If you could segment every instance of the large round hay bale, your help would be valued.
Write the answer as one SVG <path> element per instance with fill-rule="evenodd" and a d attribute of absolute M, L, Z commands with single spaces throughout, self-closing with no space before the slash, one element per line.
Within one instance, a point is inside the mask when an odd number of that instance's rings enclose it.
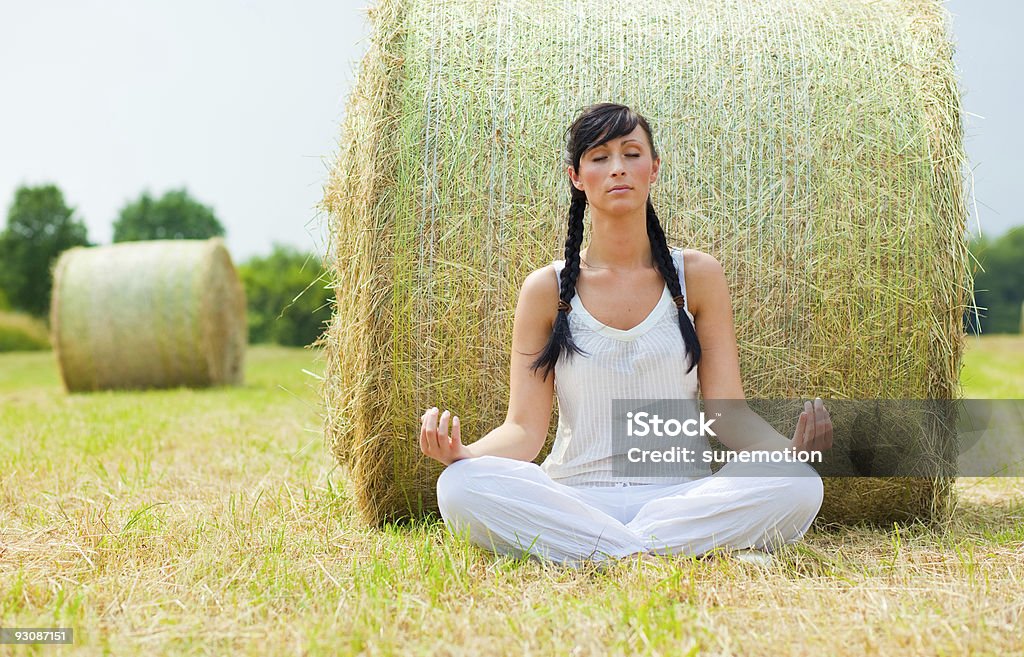
<path fill-rule="evenodd" d="M 52 340 L 68 392 L 108 389 L 128 389 L 236 384 L 242 382 L 247 333 L 245 294 L 223 240 L 216 238 L 208 240 L 162 240 L 120 243 L 109 246 L 70 249 L 61 255 L 55 267 L 51 314 Z"/>
<path fill-rule="evenodd" d="M 583 106 L 607 100 L 628 104 L 651 121 L 663 165 L 652 197 L 672 245 L 708 251 L 722 262 L 730 280 L 745 391 L 748 398 L 948 399 L 957 397 L 965 313 L 972 288 L 967 256 L 961 116 L 945 10 L 938 0 L 667 0 L 654 3 L 527 0 L 521 2 L 381 0 L 369 12 L 374 33 L 346 110 L 338 156 L 322 203 L 330 218 L 337 310 L 328 335 L 325 438 L 339 461 L 349 467 L 360 512 L 371 523 L 404 518 L 437 508 L 433 484 L 442 467 L 419 454 L 419 413 L 433 404 L 460 414 L 466 443 L 500 425 L 507 410 L 511 326 L 518 288 L 529 271 L 562 257 L 569 193 L 561 154 L 565 129 Z M 821 517 L 833 521 L 935 519 L 950 505 L 948 476 L 890 479 L 828 478 Z M 938 421 L 928 442 L 945 445 L 949 437 Z"/>

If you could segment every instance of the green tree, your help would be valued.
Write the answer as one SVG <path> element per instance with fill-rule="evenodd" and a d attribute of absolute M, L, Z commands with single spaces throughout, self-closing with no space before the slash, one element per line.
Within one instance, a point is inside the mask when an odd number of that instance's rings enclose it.
<path fill-rule="evenodd" d="M 61 191 L 53 184 L 32 187 L 23 185 L 16 190 L 14 200 L 8 210 L 6 227 L 0 235 L 0 283 L 11 306 L 37 316 L 44 316 L 49 308 L 52 283 L 52 267 L 57 257 L 65 250 L 75 246 L 88 245 L 87 230 L 83 222 L 75 216 L 75 210 L 67 206 Z"/>
<path fill-rule="evenodd" d="M 160 199 L 153 199 L 147 191 L 143 192 L 138 200 L 128 203 L 121 210 L 114 224 L 113 242 L 167 239 L 204 239 L 224 235 L 225 230 L 211 209 L 192 198 L 184 188 L 166 192 Z"/>
<path fill-rule="evenodd" d="M 239 267 L 239 273 L 245 287 L 248 310 L 249 338 L 251 342 L 272 342 L 284 345 L 303 346 L 311 344 L 321 335 L 331 315 L 332 308 L 329 300 L 333 297 L 320 259 L 316 255 L 303 253 L 293 248 L 275 244 L 270 255 L 253 257 Z"/>
<path fill-rule="evenodd" d="M 978 238 L 971 243 L 971 250 L 981 266 L 975 274 L 975 302 L 981 315 L 981 330 L 982 334 L 997 333 L 1016 333 L 1021 325 L 1021 305 L 1024 300 L 1024 226 L 1012 229 L 995 239 Z M 972 321 L 971 329 L 976 331 Z"/>

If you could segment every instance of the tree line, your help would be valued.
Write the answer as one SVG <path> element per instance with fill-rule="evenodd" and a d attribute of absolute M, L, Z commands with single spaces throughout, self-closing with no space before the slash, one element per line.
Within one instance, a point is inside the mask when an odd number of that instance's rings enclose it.
<path fill-rule="evenodd" d="M 1022 314 L 1024 299 L 1024 226 L 1018 226 L 995 238 L 980 237 L 972 240 L 970 246 L 971 254 L 980 267 L 971 262 L 974 273 L 975 303 L 979 307 L 980 323 L 971 312 L 965 318 L 965 326 L 969 332 L 985 334 L 998 333 L 1024 333 L 1024 318 Z"/>
<path fill-rule="evenodd" d="M 62 251 L 75 246 L 90 246 L 85 224 L 54 184 L 18 188 L 8 210 L 6 224 L 0 235 L 0 309 L 13 308 L 44 319 L 49 309 L 53 265 Z M 239 272 L 246 289 L 251 341 L 296 345 L 311 344 L 322 332 L 331 314 L 327 277 L 316 255 L 276 244 L 269 255 L 254 257 L 239 265 Z M 995 238 L 977 237 L 970 242 L 978 318 L 972 310 L 964 315 L 964 328 L 971 333 L 1024 333 L 1024 225 Z M 113 226 L 113 242 L 159 239 L 205 239 L 226 234 L 212 209 L 192 198 L 185 189 L 177 189 L 156 198 L 145 192 L 122 208 Z"/>
<path fill-rule="evenodd" d="M 49 312 L 53 267 L 61 252 L 76 246 L 92 246 L 84 222 L 56 185 L 19 186 L 7 211 L 6 223 L 0 234 L 0 311 L 10 308 L 45 320 Z M 326 275 L 318 256 L 276 243 L 269 255 L 253 257 L 237 266 L 246 291 L 250 341 L 300 346 L 310 344 L 320 336 L 331 313 L 331 295 Z M 225 235 L 225 230 L 212 209 L 193 198 L 183 187 L 154 198 L 147 190 L 121 209 L 113 225 L 113 242 L 165 239 L 206 239 Z"/>

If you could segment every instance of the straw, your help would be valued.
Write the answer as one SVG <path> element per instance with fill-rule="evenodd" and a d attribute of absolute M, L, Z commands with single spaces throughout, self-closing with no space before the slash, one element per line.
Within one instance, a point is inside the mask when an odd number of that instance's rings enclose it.
<path fill-rule="evenodd" d="M 245 298 L 241 283 L 221 238 L 206 240 L 155 240 L 67 250 L 55 265 L 51 318 L 53 344 L 68 392 L 110 389 L 128 389 L 241 384 L 247 335 Z"/>
<path fill-rule="evenodd" d="M 956 398 L 963 343 L 962 319 L 973 287 L 968 268 L 961 118 L 946 11 L 938 1 L 796 0 L 621 2 L 509 2 L 384 0 L 368 11 L 374 33 L 347 106 L 338 151 L 322 204 L 329 217 L 337 309 L 327 339 L 326 440 L 354 479 L 357 506 L 369 522 L 412 517 L 436 508 L 433 484 L 441 467 L 418 452 L 419 414 L 434 404 L 460 415 L 467 443 L 502 423 L 507 409 L 512 317 L 520 285 L 528 273 L 562 256 L 569 193 L 562 161 L 563 132 L 582 107 L 605 99 L 626 104 L 650 119 L 664 166 L 651 195 L 672 245 L 708 251 L 722 262 L 730 282 L 745 393 L 749 398 Z M 830 520 L 933 518 L 948 504 L 948 480 L 924 479 L 905 484 L 906 495 L 893 493 L 893 482 L 830 480 L 822 515 Z M 937 428 L 930 440 L 941 446 L 950 436 Z"/>

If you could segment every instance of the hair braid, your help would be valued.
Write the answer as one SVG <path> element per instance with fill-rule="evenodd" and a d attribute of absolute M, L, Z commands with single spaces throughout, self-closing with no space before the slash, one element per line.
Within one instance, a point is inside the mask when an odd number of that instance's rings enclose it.
<path fill-rule="evenodd" d="M 648 198 L 646 215 L 648 236 L 650 241 L 653 259 L 664 279 L 673 298 L 681 301 L 677 303 L 679 324 L 689 356 L 690 364 L 687 374 L 700 362 L 701 350 L 695 329 L 684 307 L 685 301 L 679 280 L 679 275 L 667 243 L 664 232 L 650 198 Z"/>
<path fill-rule="evenodd" d="M 579 190 L 574 190 L 569 210 L 568 234 L 565 243 L 565 265 L 560 276 L 559 307 L 549 341 L 540 355 L 530 367 L 535 371 L 540 368 L 544 368 L 544 379 L 553 371 L 560 355 L 564 351 L 570 356 L 574 354 L 586 354 L 573 340 L 569 324 L 567 308 L 576 293 L 576 284 L 580 270 L 580 250 L 582 245 L 584 230 L 584 213 L 587 202 L 585 193 Z"/>
<path fill-rule="evenodd" d="M 530 365 L 533 370 L 544 368 L 544 378 L 553 371 L 560 355 L 564 351 L 569 356 L 586 353 L 572 339 L 568 317 L 571 299 L 576 295 L 576 286 L 580 271 L 580 258 L 584 229 L 584 215 L 587 202 L 586 193 L 569 183 L 570 199 L 568 233 L 565 243 L 565 265 L 560 278 L 559 306 L 550 337 L 540 356 Z M 617 137 L 628 134 L 640 125 L 646 133 L 653 158 L 658 158 L 650 127 L 646 119 L 626 106 L 614 103 L 599 103 L 588 107 L 575 119 L 566 132 L 565 164 L 579 170 L 582 155 L 588 150 Z M 689 373 L 700 361 L 701 351 L 695 328 L 684 308 L 685 304 L 677 271 L 660 222 L 648 196 L 647 205 L 647 230 L 654 260 L 672 295 L 677 301 L 679 325 L 690 360 Z"/>

